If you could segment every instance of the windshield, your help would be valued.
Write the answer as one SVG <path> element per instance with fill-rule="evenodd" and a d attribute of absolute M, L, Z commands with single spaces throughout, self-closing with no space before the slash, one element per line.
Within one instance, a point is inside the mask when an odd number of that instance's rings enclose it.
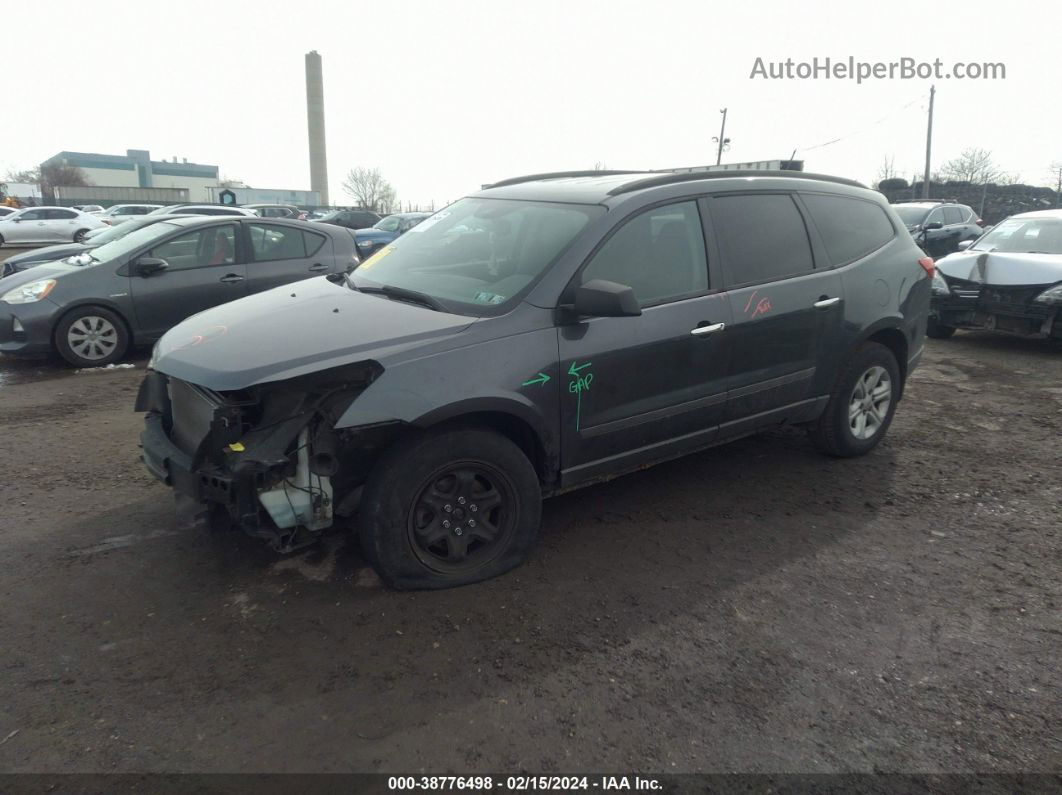
<path fill-rule="evenodd" d="M 397 231 L 400 225 L 401 221 L 398 216 L 389 216 L 376 223 L 373 227 L 375 229 L 388 232 Z"/>
<path fill-rule="evenodd" d="M 179 229 L 177 225 L 165 222 L 159 222 L 137 228 L 87 252 L 79 257 L 87 257 L 96 262 L 110 261 L 121 257 L 143 246 L 148 245 L 160 238 Z M 118 227 L 111 231 L 119 231 L 122 227 Z"/>
<path fill-rule="evenodd" d="M 928 213 L 930 208 L 922 206 L 899 206 L 893 205 L 893 208 L 897 213 L 905 225 L 910 226 L 920 224 Z"/>
<path fill-rule="evenodd" d="M 1012 218 L 1004 221 L 980 238 L 970 249 L 991 252 L 1062 254 L 1062 219 L 1048 218 Z"/>
<path fill-rule="evenodd" d="M 423 221 L 361 264 L 353 273 L 357 287 L 388 286 L 425 294 L 444 304 L 449 311 L 472 315 L 495 314 L 497 309 L 530 285 L 592 219 L 606 212 L 602 206 L 471 198 L 461 200 Z"/>

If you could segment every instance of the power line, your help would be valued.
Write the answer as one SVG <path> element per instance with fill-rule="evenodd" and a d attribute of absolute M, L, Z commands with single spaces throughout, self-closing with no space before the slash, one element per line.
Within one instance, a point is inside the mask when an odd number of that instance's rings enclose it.
<path fill-rule="evenodd" d="M 871 124 L 858 130 L 828 141 L 809 147 L 798 147 L 797 151 L 806 152 L 825 147 L 863 133 L 877 126 L 890 119 L 902 111 L 921 101 L 924 97 L 920 96 L 895 109 Z"/>

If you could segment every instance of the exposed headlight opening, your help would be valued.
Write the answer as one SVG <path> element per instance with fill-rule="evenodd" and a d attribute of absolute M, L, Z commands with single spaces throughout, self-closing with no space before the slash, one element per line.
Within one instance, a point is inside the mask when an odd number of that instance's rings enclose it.
<path fill-rule="evenodd" d="M 0 301 L 12 304 L 23 304 L 36 302 L 45 298 L 54 288 L 57 283 L 55 279 L 44 279 L 21 286 L 7 292 L 0 297 Z"/>
<path fill-rule="evenodd" d="M 1042 292 L 1033 299 L 1035 303 L 1041 303 L 1051 305 L 1062 305 L 1062 284 L 1059 284 Z"/>

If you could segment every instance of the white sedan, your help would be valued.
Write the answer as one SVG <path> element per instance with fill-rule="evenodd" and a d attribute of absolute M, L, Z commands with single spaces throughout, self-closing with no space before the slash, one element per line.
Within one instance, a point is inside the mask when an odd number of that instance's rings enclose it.
<path fill-rule="evenodd" d="M 112 225 L 117 225 L 127 220 L 145 215 L 161 207 L 161 205 L 155 204 L 119 204 L 111 207 L 97 216 L 102 220 Z"/>
<path fill-rule="evenodd" d="M 33 207 L 19 210 L 0 219 L 0 245 L 52 244 L 70 241 L 80 243 L 89 231 L 107 226 L 99 217 L 74 209 L 62 207 Z"/>

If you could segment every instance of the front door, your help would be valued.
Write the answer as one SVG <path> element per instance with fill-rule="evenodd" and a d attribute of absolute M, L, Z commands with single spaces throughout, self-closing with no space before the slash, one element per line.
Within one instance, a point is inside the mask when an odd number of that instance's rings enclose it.
<path fill-rule="evenodd" d="M 840 275 L 823 262 L 817 271 L 804 216 L 792 196 L 784 193 L 751 193 L 712 197 L 709 201 L 713 230 L 720 243 L 722 266 L 732 314 L 732 325 L 727 329 L 731 347 L 728 376 L 729 395 L 723 435 L 740 434 L 762 421 L 789 419 L 772 413 L 799 409 L 798 404 L 815 397 L 815 377 L 828 342 L 834 342 L 843 322 L 843 289 Z"/>
<path fill-rule="evenodd" d="M 704 233 L 696 200 L 690 200 L 647 210 L 625 221 L 591 257 L 575 280 L 580 284 L 599 278 L 632 287 L 643 309 L 640 317 L 592 318 L 558 329 L 562 399 L 561 404 L 562 465 L 566 482 L 572 483 L 592 477 L 597 469 L 610 472 L 641 460 L 665 456 L 673 445 L 709 443 L 722 416 L 726 395 L 725 379 L 728 350 L 725 328 L 730 318 L 726 296 L 710 289 Z"/>
<path fill-rule="evenodd" d="M 50 231 L 47 219 L 47 209 L 34 208 L 21 212 L 4 230 L 5 239 L 10 243 L 34 243 L 51 242 Z"/>
<path fill-rule="evenodd" d="M 326 274 L 335 270 L 331 239 L 319 233 L 283 225 L 263 223 L 251 223 L 245 225 L 248 234 L 251 253 L 247 267 L 247 293 L 251 294 L 313 276 Z"/>
<path fill-rule="evenodd" d="M 145 337 L 156 337 L 191 315 L 201 311 L 246 295 L 246 270 L 238 251 L 235 224 L 217 224 L 182 233 L 156 245 L 140 255 L 163 259 L 168 265 L 163 271 L 144 276 L 138 275 L 133 266 L 130 278 L 130 287 L 137 319 Z"/>

